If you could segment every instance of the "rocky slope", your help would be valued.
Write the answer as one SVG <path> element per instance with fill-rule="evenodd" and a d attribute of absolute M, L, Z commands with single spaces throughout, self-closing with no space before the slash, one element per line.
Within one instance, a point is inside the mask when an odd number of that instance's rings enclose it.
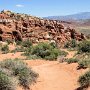
<path fill-rule="evenodd" d="M 61 24 L 61 21 L 55 20 L 49 20 L 36 17 L 35 17 L 28 15 L 24 14 L 14 13 L 10 11 L 4 11 L 6 10 L 2 11 L 1 10 L 0 17 L 0 41 L 4 41 L 8 39 L 11 40 L 24 40 L 28 38 L 29 39 L 34 43 L 42 42 L 43 41 L 49 41 L 53 42 L 51 41 L 58 43 L 60 45 L 62 45 L 66 42 L 72 39 L 75 39 L 80 41 L 81 40 L 85 39 L 85 36 L 81 33 L 76 32 L 75 29 L 69 27 L 65 27 L 65 26 Z"/>

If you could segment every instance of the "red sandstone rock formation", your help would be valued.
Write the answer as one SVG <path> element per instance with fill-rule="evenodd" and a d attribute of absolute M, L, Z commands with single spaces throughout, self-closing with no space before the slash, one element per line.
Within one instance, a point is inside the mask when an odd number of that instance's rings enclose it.
<path fill-rule="evenodd" d="M 7 21 L 11 20 L 11 22 L 0 22 L 0 39 L 1 41 L 4 40 L 8 39 L 13 40 L 11 39 L 18 40 L 24 40 L 25 38 L 29 38 L 32 42 L 36 42 L 36 43 L 41 41 L 42 39 L 43 41 L 46 40 L 50 41 L 53 40 L 59 44 L 64 44 L 65 42 L 70 40 L 73 39 L 80 40 L 78 41 L 85 39 L 85 38 L 84 34 L 80 34 L 75 31 L 75 29 L 69 27 L 65 28 L 64 25 L 61 24 L 61 21 L 53 20 L 49 20 L 43 19 L 36 17 L 31 16 L 24 14 L 16 14 L 12 12 L 8 11 L 2 11 L 0 15 L 0 20 L 5 19 L 7 19 Z"/>

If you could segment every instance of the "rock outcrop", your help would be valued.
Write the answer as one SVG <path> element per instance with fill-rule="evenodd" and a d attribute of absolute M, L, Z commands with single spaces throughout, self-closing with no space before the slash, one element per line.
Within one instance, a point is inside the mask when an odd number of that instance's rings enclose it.
<path fill-rule="evenodd" d="M 28 38 L 29 39 L 34 43 L 36 43 L 46 41 L 52 41 L 52 40 L 59 44 L 59 45 L 63 45 L 66 42 L 72 39 L 76 39 L 76 40 L 80 41 L 84 39 L 85 39 L 85 38 L 84 34 L 77 33 L 75 29 L 69 27 L 65 27 L 65 26 L 61 24 L 61 21 L 55 20 L 49 20 L 36 17 L 30 16 L 31 15 L 21 14 L 17 13 L 17 14 L 10 11 L 2 11 L 0 14 L 0 41 L 3 41 L 8 39 L 11 40 L 24 40 Z"/>

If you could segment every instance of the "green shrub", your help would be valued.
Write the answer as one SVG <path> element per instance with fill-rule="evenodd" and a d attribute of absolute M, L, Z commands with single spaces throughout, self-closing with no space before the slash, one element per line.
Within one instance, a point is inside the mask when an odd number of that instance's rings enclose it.
<path fill-rule="evenodd" d="M 55 42 L 51 42 L 50 44 L 53 48 L 57 48 L 57 44 Z"/>
<path fill-rule="evenodd" d="M 69 64 L 73 63 L 77 63 L 79 60 L 75 58 L 71 58 L 65 61 Z"/>
<path fill-rule="evenodd" d="M 22 43 L 22 41 L 16 41 L 16 45 L 21 45 Z"/>
<path fill-rule="evenodd" d="M 83 61 L 79 61 L 78 64 L 78 69 L 84 68 L 82 69 L 90 67 L 90 60 L 81 60 Z"/>
<path fill-rule="evenodd" d="M 39 43 L 39 44 L 33 47 L 31 53 L 33 56 L 34 54 L 37 55 L 38 57 L 45 58 L 47 56 L 49 56 L 51 52 L 50 51 L 54 48 L 52 46 L 46 43 Z"/>
<path fill-rule="evenodd" d="M 60 49 L 59 56 L 64 56 L 65 58 L 68 54 L 68 52 L 62 51 Z"/>
<path fill-rule="evenodd" d="M 8 45 L 11 43 L 12 43 L 14 42 L 9 39 L 8 39 L 5 41 L 9 44 Z"/>
<path fill-rule="evenodd" d="M 80 58 L 80 60 L 90 60 L 90 53 L 76 53 L 75 56 L 75 58 Z"/>
<path fill-rule="evenodd" d="M 23 62 L 17 58 L 13 59 L 15 60 L 9 59 L 7 59 L 1 62 L 0 61 L 0 66 L 1 68 L 5 68 L 11 70 L 12 70 L 18 67 L 19 69 L 19 67 L 23 68 L 21 67 L 26 67 L 27 65 Z"/>
<path fill-rule="evenodd" d="M 10 59 L 3 61 L 0 63 L 1 68 L 4 68 L 9 70 L 12 71 L 12 75 L 16 77 L 18 77 L 19 83 L 19 84 L 23 86 L 24 88 L 29 89 L 29 85 L 35 82 L 36 78 L 37 78 L 38 74 L 37 74 L 30 69 L 32 68 L 27 67 L 27 65 L 23 62 L 17 59 L 13 60 Z"/>
<path fill-rule="evenodd" d="M 30 56 L 31 54 L 31 49 L 32 47 L 28 48 L 24 48 L 24 51 L 23 55 L 26 56 Z"/>
<path fill-rule="evenodd" d="M 32 45 L 31 41 L 28 39 L 24 41 L 22 41 L 22 46 L 28 48 L 30 48 Z"/>
<path fill-rule="evenodd" d="M 60 53 L 60 50 L 59 50 L 55 48 L 51 50 L 49 55 L 48 53 L 45 57 L 45 59 L 50 60 L 56 60 Z M 48 50 L 48 52 L 49 52 L 49 51 Z"/>
<path fill-rule="evenodd" d="M 79 52 L 82 52 L 87 53 L 85 52 L 90 53 L 90 41 L 82 41 L 79 45 Z"/>
<path fill-rule="evenodd" d="M 38 45 L 30 47 L 31 48 L 26 49 L 24 53 L 22 54 L 26 56 L 27 56 L 28 59 L 31 58 L 29 59 L 33 58 L 31 59 L 35 58 L 33 59 L 37 58 L 35 59 L 39 58 L 49 60 L 56 60 L 59 55 L 63 55 L 66 56 L 67 54 L 67 52 L 63 51 L 61 51 L 55 46 L 51 44 L 47 43 L 39 43 Z"/>
<path fill-rule="evenodd" d="M 15 73 L 18 77 L 19 75 L 19 80 L 21 85 L 25 87 L 23 88 L 29 88 L 29 84 L 30 86 L 33 82 L 37 82 L 36 81 L 37 74 L 36 76 L 35 71 L 34 73 L 31 69 L 27 68 L 23 68 L 21 69 L 16 69 Z"/>
<path fill-rule="evenodd" d="M 14 79 L 10 77 L 1 71 L 0 72 L 0 90 L 16 90 L 16 88 L 15 81 L 12 80 Z"/>
<path fill-rule="evenodd" d="M 66 42 L 65 46 L 63 47 L 68 48 L 73 48 L 77 47 L 77 41 L 74 39 L 73 38 L 70 42 Z"/>
<path fill-rule="evenodd" d="M 1 68 L 0 66 L 0 72 L 3 72 L 4 73 L 8 76 L 12 76 L 13 73 L 11 73 L 13 72 L 5 68 Z"/>
<path fill-rule="evenodd" d="M 8 45 L 5 45 L 1 47 L 1 51 L 6 54 L 7 53 L 9 52 L 9 48 Z"/>
<path fill-rule="evenodd" d="M 31 49 L 31 53 L 32 55 L 36 55 L 37 57 L 49 60 L 56 60 L 59 55 L 64 54 L 66 54 L 62 52 L 61 53 L 59 49 L 54 47 L 53 45 L 46 43 L 39 43 L 39 44 L 35 46 Z"/>
<path fill-rule="evenodd" d="M 56 60 L 58 56 L 64 56 L 65 57 L 68 53 L 64 51 L 60 51 L 59 49 L 55 48 L 53 50 L 52 48 L 50 55 L 45 57 L 45 59 L 50 60 Z"/>
<path fill-rule="evenodd" d="M 74 39 L 72 39 L 71 44 L 72 49 L 73 48 L 77 47 L 77 41 Z"/>
<path fill-rule="evenodd" d="M 89 71 L 84 74 L 85 75 L 80 76 L 78 81 L 81 87 L 85 87 L 86 88 L 90 86 L 90 71 Z M 82 88 L 82 90 L 83 90 L 83 89 Z"/>
<path fill-rule="evenodd" d="M 66 42 L 64 46 L 66 48 L 70 48 L 70 43 L 68 42 Z"/>

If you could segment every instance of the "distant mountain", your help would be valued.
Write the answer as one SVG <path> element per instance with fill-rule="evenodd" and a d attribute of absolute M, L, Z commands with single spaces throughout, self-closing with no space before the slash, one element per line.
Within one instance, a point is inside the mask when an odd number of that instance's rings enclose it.
<path fill-rule="evenodd" d="M 70 15 L 62 16 L 53 16 L 43 17 L 47 19 L 60 20 L 81 20 L 90 19 L 90 12 L 83 12 L 79 13 Z"/>

